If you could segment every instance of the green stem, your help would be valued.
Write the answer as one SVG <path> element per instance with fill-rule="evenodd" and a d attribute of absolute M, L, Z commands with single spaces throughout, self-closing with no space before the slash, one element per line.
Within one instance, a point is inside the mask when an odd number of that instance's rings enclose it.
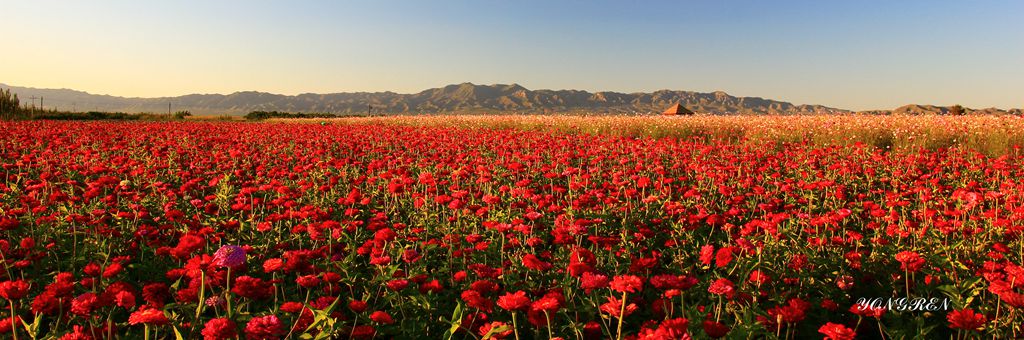
<path fill-rule="evenodd" d="M 201 277 L 199 295 L 199 302 L 196 311 L 195 319 L 194 323 L 198 324 L 200 316 L 203 310 L 205 294 L 205 272 L 201 270 Z"/>
<path fill-rule="evenodd" d="M 15 325 L 15 318 L 16 314 L 15 313 L 15 309 L 13 304 L 13 300 L 9 300 L 9 304 L 11 312 L 11 323 L 13 339 L 16 340 L 18 339 L 17 334 L 17 328 Z"/>
<path fill-rule="evenodd" d="M 621 339 L 623 322 L 626 307 L 627 299 L 627 293 L 623 292 L 621 308 L 620 309 L 620 313 L 618 318 L 617 333 L 616 339 Z"/>
<path fill-rule="evenodd" d="M 544 311 L 547 323 L 546 327 L 549 334 L 549 339 L 553 339 L 552 328 L 552 321 L 549 314 L 547 310 Z"/>
<path fill-rule="evenodd" d="M 227 270 L 226 287 L 225 295 L 226 297 L 226 309 L 227 307 L 226 313 L 228 318 L 230 319 L 233 313 L 231 305 L 231 294 L 230 289 L 231 269 L 229 266 Z"/>
<path fill-rule="evenodd" d="M 517 340 L 519 340 L 519 337 L 517 323 L 516 318 L 516 314 L 513 310 L 512 314 L 513 330 L 514 330 L 515 338 Z"/>

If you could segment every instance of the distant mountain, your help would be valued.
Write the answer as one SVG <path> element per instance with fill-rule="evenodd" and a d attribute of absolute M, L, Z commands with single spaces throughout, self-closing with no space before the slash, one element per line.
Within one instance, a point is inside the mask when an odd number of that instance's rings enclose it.
<path fill-rule="evenodd" d="M 863 114 L 885 114 L 908 115 L 925 115 L 929 114 L 938 115 L 943 115 L 950 114 L 952 110 L 951 106 L 920 105 L 915 104 L 901 106 L 892 110 L 877 110 L 861 111 L 856 113 Z M 975 109 L 963 107 L 963 113 L 972 115 L 995 114 L 1000 114 L 1021 115 L 1024 111 L 1021 109 L 1013 109 L 1005 110 L 997 108 L 991 108 Z"/>
<path fill-rule="evenodd" d="M 41 89 L 11 86 L 0 84 L 0 88 L 8 88 L 17 93 L 24 104 L 31 103 L 30 97 L 42 97 L 44 107 L 62 110 L 166 113 L 170 102 L 172 111 L 187 110 L 195 114 L 243 114 L 254 111 L 313 112 L 343 114 L 365 114 L 370 107 L 375 114 L 418 113 L 560 113 L 566 112 L 608 114 L 639 113 L 658 113 L 676 102 L 697 113 L 718 114 L 778 114 L 851 113 L 852 111 L 817 105 L 801 105 L 755 97 L 736 97 L 720 91 L 710 93 L 664 90 L 647 93 L 591 92 L 575 90 L 530 90 L 516 84 L 476 85 L 470 82 L 425 90 L 414 94 L 402 94 L 391 92 L 361 92 L 347 93 L 283 95 L 251 91 L 228 94 L 193 94 L 175 97 L 145 98 L 129 98 L 105 95 L 96 95 L 70 89 Z M 859 111 L 864 114 L 947 114 L 951 108 L 931 105 L 907 105 L 891 110 Z M 981 109 L 964 108 L 966 113 L 1022 114 L 1021 109 L 1004 110 L 995 108 Z"/>
<path fill-rule="evenodd" d="M 374 113 L 482 113 L 487 112 L 526 113 L 577 112 L 604 113 L 656 113 L 677 102 L 698 113 L 722 114 L 785 114 L 808 113 L 839 113 L 848 111 L 817 105 L 800 105 L 754 97 L 735 97 L 722 92 L 705 93 L 663 90 L 647 93 L 590 92 L 574 90 L 530 90 L 518 85 L 479 85 L 464 83 L 426 90 L 413 94 L 400 94 L 392 92 L 282 95 L 259 92 L 238 92 L 227 95 L 217 94 L 196 94 L 174 97 L 146 98 L 129 98 L 104 95 L 95 95 L 80 91 L 65 89 L 41 89 L 11 86 L 0 84 L 0 88 L 9 88 L 27 104 L 30 97 L 42 97 L 45 108 L 56 108 L 61 110 L 139 112 L 166 112 L 170 102 L 172 111 L 188 110 L 195 114 L 244 114 L 252 111 L 323 112 L 341 114 L 366 113 L 370 106 Z"/>

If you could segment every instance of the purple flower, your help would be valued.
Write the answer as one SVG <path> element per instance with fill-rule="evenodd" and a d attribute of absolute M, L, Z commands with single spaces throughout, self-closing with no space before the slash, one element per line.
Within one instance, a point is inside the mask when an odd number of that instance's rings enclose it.
<path fill-rule="evenodd" d="M 233 245 L 224 245 L 215 252 L 213 262 L 214 265 L 222 267 L 235 268 L 239 267 L 245 264 L 246 260 L 246 254 L 243 248 Z"/>

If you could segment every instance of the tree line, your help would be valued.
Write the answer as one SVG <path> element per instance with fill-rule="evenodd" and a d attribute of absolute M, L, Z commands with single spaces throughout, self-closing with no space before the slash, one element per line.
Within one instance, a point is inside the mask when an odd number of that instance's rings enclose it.
<path fill-rule="evenodd" d="M 13 116 L 19 113 L 21 109 L 20 101 L 17 94 L 12 92 L 8 89 L 0 89 L 0 116 L 5 118 L 9 116 Z"/>
<path fill-rule="evenodd" d="M 13 120 L 46 119 L 44 120 L 169 120 L 171 119 L 182 120 L 192 115 L 189 111 L 179 111 L 169 116 L 164 114 L 144 113 L 104 112 L 98 111 L 80 112 L 62 111 L 54 109 L 46 110 L 32 106 L 23 106 L 18 97 L 17 93 L 13 93 L 8 89 L 0 89 L 0 119 Z"/>

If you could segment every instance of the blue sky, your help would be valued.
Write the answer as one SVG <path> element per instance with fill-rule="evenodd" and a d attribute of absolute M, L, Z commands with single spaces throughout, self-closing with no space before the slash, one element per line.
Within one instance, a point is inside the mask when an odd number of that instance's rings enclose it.
<path fill-rule="evenodd" d="M 574 89 L 630 92 L 666 89 L 713 91 L 853 109 L 891 108 L 909 103 L 1009 108 L 1024 107 L 1024 1 L 1006 1 L 396 1 L 0 1 L 4 10 L 5 52 L 0 53 L 0 82 L 12 85 L 72 89 L 123 96 L 168 96 L 192 93 L 227 93 L 250 90 L 289 94 L 387 90 L 408 93 L 454 83 L 518 83 L 530 89 Z"/>

